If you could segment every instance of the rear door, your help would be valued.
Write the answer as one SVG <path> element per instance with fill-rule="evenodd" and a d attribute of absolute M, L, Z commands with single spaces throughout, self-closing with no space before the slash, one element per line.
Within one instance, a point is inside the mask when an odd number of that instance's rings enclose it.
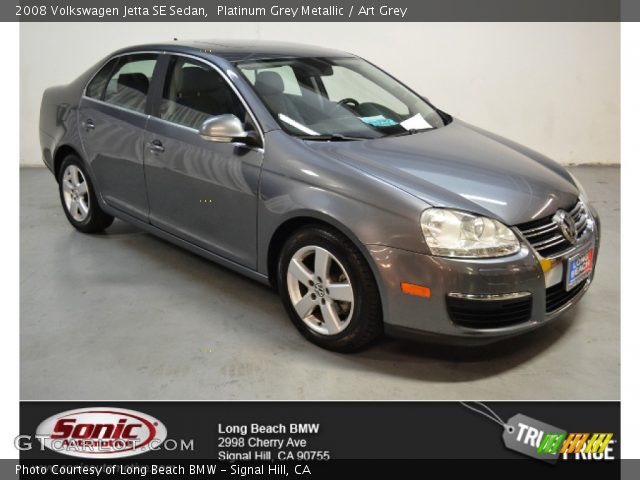
<path fill-rule="evenodd" d="M 85 152 L 104 200 L 117 209 L 147 222 L 149 209 L 145 188 L 143 162 L 144 134 L 148 119 L 148 98 L 154 72 L 158 64 L 159 55 L 154 53 L 134 53 L 116 57 L 107 63 L 90 82 L 80 103 L 79 112 L 80 135 Z"/>
<path fill-rule="evenodd" d="M 258 185 L 264 150 L 231 143 L 215 143 L 202 139 L 198 133 L 201 124 L 209 117 L 224 114 L 234 114 L 244 122 L 246 128 L 255 130 L 257 126 L 236 92 L 218 70 L 207 64 L 189 57 L 172 55 L 169 60 L 163 87 L 158 93 L 147 127 L 144 150 L 146 183 L 150 208 L 150 222 L 160 228 L 232 261 L 251 268 L 256 268 L 256 230 Z"/>

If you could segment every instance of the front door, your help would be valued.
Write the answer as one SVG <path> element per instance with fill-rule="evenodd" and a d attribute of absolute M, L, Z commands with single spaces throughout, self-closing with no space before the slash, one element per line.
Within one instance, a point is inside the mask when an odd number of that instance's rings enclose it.
<path fill-rule="evenodd" d="M 262 149 L 235 144 L 214 143 L 201 138 L 197 132 L 203 121 L 212 116 L 224 114 L 235 114 L 252 129 L 250 117 L 235 92 L 217 70 L 208 65 L 186 57 L 172 56 L 169 62 L 159 104 L 148 121 L 144 150 L 146 183 L 150 208 L 150 222 L 160 228 L 232 261 L 251 268 L 256 268 L 256 225 L 258 185 L 263 156 Z"/>

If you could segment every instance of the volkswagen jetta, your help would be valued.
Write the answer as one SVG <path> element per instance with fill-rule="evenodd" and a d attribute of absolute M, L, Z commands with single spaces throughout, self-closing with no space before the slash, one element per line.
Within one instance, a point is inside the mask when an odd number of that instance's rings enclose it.
<path fill-rule="evenodd" d="M 58 181 L 61 203 L 70 224 L 85 234 L 102 231 L 117 217 L 278 289 L 288 315 L 305 337 L 323 347 L 341 351 L 357 350 L 385 332 L 398 336 L 433 336 L 449 341 L 493 341 L 541 327 L 577 303 L 592 280 L 599 242 L 599 219 L 577 180 L 560 165 L 528 148 L 454 118 L 374 65 L 352 54 L 322 48 L 266 43 L 198 41 L 137 46 L 117 51 L 66 86 L 48 88 L 42 96 L 40 138 L 44 161 Z"/>

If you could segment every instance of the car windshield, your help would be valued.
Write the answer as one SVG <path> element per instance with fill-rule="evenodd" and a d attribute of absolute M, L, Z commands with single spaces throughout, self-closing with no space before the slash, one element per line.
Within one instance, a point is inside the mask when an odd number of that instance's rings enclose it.
<path fill-rule="evenodd" d="M 378 68 L 359 58 L 294 58 L 288 59 L 249 61 L 238 62 L 236 66 L 252 86 L 284 130 L 293 135 L 312 140 L 347 140 L 368 139 L 409 134 L 419 131 L 443 127 L 447 122 L 447 116 L 440 113 L 425 100 Z"/>

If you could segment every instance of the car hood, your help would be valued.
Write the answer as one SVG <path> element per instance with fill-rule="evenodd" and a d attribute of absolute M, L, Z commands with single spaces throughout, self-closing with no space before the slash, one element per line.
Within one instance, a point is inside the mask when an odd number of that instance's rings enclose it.
<path fill-rule="evenodd" d="M 455 120 L 445 127 L 409 135 L 361 141 L 327 142 L 307 141 L 307 146 L 319 153 L 325 154 L 385 181 L 423 200 L 430 205 L 455 208 L 497 218 L 507 225 L 514 225 L 550 216 L 559 208 L 567 208 L 576 202 L 579 192 L 566 170 L 546 157 L 518 144 L 458 120 Z"/>

